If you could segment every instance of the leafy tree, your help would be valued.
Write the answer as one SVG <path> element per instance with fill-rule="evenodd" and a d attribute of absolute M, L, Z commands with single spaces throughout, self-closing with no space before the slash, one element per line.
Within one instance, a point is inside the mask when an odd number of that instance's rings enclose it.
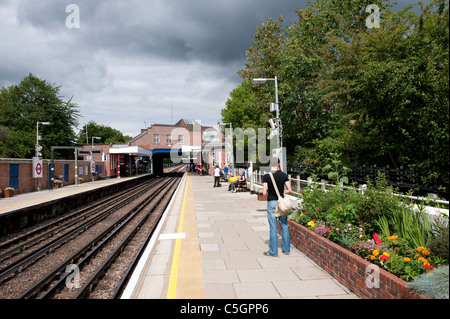
<path fill-rule="evenodd" d="M 0 94 L 0 129 L 2 126 L 0 137 L 0 148 L 2 157 L 23 158 L 28 158 L 33 157 L 35 153 L 36 135 L 36 129 L 37 121 L 46 122 L 51 122 L 49 126 L 39 125 L 39 132 L 42 137 L 39 143 L 43 148 L 41 152 L 44 157 L 50 157 L 51 146 L 66 145 L 71 145 L 74 141 L 75 137 L 74 128 L 80 115 L 78 107 L 71 99 L 65 101 L 59 96 L 60 88 L 38 78 L 30 73 L 27 77 L 23 78 L 19 84 L 10 86 L 9 88 L 2 87 Z"/>
<path fill-rule="evenodd" d="M 97 143 L 109 144 L 114 143 L 124 143 L 132 138 L 129 136 L 125 136 L 119 131 L 108 126 L 98 124 L 93 121 L 88 122 L 90 123 L 85 124 L 79 132 L 77 136 L 77 144 L 86 144 L 86 128 L 88 135 L 88 144 L 92 144 L 92 136 L 98 137 L 101 139 L 94 139 L 94 144 Z"/>
<path fill-rule="evenodd" d="M 446 91 L 448 87 L 448 4 L 445 14 L 441 0 L 429 4 L 419 17 L 405 9 L 395 14 L 388 10 L 384 12 L 381 27 L 370 31 L 362 30 L 353 34 L 350 42 L 332 34 L 328 39 L 339 56 L 332 68 L 318 85 L 326 99 L 338 101 L 340 107 L 337 111 L 340 118 L 354 123 L 350 128 L 353 134 L 349 136 L 350 143 L 358 148 L 352 150 L 361 163 L 386 165 L 388 163 L 395 167 L 402 165 L 418 169 L 428 179 L 439 176 L 444 183 L 448 184 L 448 172 L 442 165 L 448 165 L 448 96 Z M 432 12 L 431 7 L 440 2 L 439 10 Z M 350 125 L 341 122 L 345 127 Z"/>
<path fill-rule="evenodd" d="M 246 67 L 237 73 L 243 78 L 243 83 L 239 88 L 239 95 L 232 94 L 221 116 L 235 123 L 244 118 L 253 124 L 268 128 L 267 119 L 272 116 L 268 111 L 268 104 L 275 100 L 272 82 L 262 86 L 250 86 L 249 81 L 254 77 L 279 78 L 280 117 L 283 123 L 283 143 L 291 160 L 313 163 L 319 168 L 324 166 L 331 153 L 341 153 L 343 163 L 348 166 L 355 164 L 371 164 L 409 167 L 420 171 L 426 184 L 435 178 L 448 188 L 449 180 L 449 147 L 448 58 L 449 29 L 448 0 L 432 0 L 426 5 L 421 4 L 421 14 L 417 15 L 411 11 L 413 4 L 396 13 L 390 12 L 393 2 L 388 0 L 357 0 L 353 1 L 317 0 L 302 9 L 297 9 L 298 21 L 284 27 L 282 15 L 276 22 L 270 19 L 256 29 L 253 45 L 248 49 Z M 367 28 L 366 20 L 369 15 L 365 10 L 369 4 L 375 4 L 380 8 L 381 18 L 380 28 Z M 247 100 L 243 96 L 251 96 L 251 104 Z"/>

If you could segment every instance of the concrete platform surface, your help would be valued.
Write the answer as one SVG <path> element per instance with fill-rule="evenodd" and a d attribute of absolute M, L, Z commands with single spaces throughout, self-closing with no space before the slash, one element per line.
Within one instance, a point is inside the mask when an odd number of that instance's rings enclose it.
<path fill-rule="evenodd" d="M 359 299 L 352 293 L 298 250 L 292 246 L 290 255 L 281 254 L 281 237 L 279 237 L 279 257 L 267 257 L 262 254 L 268 250 L 269 232 L 265 201 L 258 201 L 256 196 L 246 192 L 231 193 L 228 189 L 228 185 L 222 183 L 222 187 L 213 188 L 213 177 L 187 173 L 179 187 L 156 232 L 156 236 L 147 248 L 122 297 L 126 299 L 259 299 L 297 298 L 308 299 Z"/>
<path fill-rule="evenodd" d="M 33 192 L 17 194 L 9 198 L 0 198 L 0 215 L 4 214 L 23 208 L 34 206 L 43 203 L 66 197 L 75 194 L 80 193 L 94 189 L 103 187 L 117 183 L 119 183 L 144 176 L 143 174 L 129 177 L 107 179 L 87 182 L 76 185 L 69 185 L 56 189 L 45 189 L 38 192 Z"/>

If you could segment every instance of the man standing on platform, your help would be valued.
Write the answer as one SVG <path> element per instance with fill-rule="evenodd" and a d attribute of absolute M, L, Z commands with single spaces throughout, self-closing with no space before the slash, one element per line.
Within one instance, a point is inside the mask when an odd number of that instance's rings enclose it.
<path fill-rule="evenodd" d="M 218 187 L 221 186 L 220 183 L 220 169 L 218 164 L 216 164 L 214 171 L 214 187 Z"/>
<path fill-rule="evenodd" d="M 277 205 L 278 198 L 271 178 L 269 174 L 265 174 L 263 177 L 263 195 L 267 195 L 267 210 L 270 232 L 269 250 L 263 254 L 266 256 L 270 256 L 277 257 L 278 255 L 277 219 L 275 216 L 275 212 Z M 275 183 L 278 188 L 280 195 L 292 193 L 291 184 L 287 175 L 279 169 L 279 159 L 275 157 L 271 157 L 270 162 L 271 172 L 274 178 Z M 278 217 L 281 228 L 282 236 L 282 250 L 285 255 L 290 254 L 290 241 L 286 215 Z"/>

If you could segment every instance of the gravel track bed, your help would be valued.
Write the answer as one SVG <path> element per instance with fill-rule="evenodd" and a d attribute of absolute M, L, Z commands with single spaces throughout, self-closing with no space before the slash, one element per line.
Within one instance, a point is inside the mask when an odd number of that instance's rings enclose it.
<path fill-rule="evenodd" d="M 80 249 L 88 242 L 97 235 L 109 227 L 132 207 L 144 198 L 151 192 L 161 186 L 155 186 L 146 193 L 120 209 L 114 212 L 100 222 L 89 228 L 62 246 L 56 249 L 51 253 L 43 257 L 33 264 L 24 269 L 20 274 L 1 284 L 0 285 L 0 299 L 12 299 L 17 298 L 26 290 L 43 277 L 52 269 L 61 263 Z M 118 264 L 123 264 L 121 268 L 125 270 L 115 269 L 111 269 L 105 277 L 110 279 L 104 280 L 99 284 L 99 288 L 106 286 L 107 291 L 114 291 L 114 285 L 117 285 L 117 279 L 120 280 L 123 273 L 128 266 L 125 264 L 131 260 L 125 256 L 133 256 L 133 249 L 135 254 L 138 248 L 134 248 L 129 252 L 127 251 Z M 115 237 L 110 243 L 107 250 L 102 250 L 90 264 L 99 266 L 108 255 L 116 246 L 120 239 Z M 80 282 L 83 286 L 83 281 L 90 276 L 93 270 L 89 270 L 90 265 L 80 270 L 81 279 Z M 56 298 L 72 298 L 75 292 L 68 289 L 64 288 Z M 108 298 L 106 293 L 92 294 L 92 298 Z M 139 218 L 135 218 L 132 223 L 137 225 Z M 157 208 L 152 216 L 159 213 Z M 140 234 L 146 231 L 139 231 Z M 161 191 L 162 195 L 166 193 Z M 120 237 L 124 237 L 123 233 Z M 135 245 L 127 245 L 131 247 Z M 55 239 L 52 236 L 51 240 Z M 132 242 L 136 241 L 133 238 Z M 2 261 L 2 268 L 4 268 Z M 132 227 L 131 225 L 126 228 Z"/>

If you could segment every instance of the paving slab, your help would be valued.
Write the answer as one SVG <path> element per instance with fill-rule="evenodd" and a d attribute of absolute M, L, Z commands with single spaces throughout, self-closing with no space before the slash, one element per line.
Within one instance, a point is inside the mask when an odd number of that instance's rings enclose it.
<path fill-rule="evenodd" d="M 297 249 L 291 245 L 291 255 L 282 255 L 281 250 L 281 237 L 279 236 L 280 257 L 271 257 L 263 256 L 263 252 L 268 250 L 269 230 L 266 209 L 267 205 L 266 201 L 258 201 L 256 196 L 246 192 L 231 193 L 224 187 L 214 188 L 212 179 L 193 175 L 192 180 L 196 205 L 205 209 L 197 212 L 197 221 L 199 229 L 199 236 L 200 240 L 214 238 L 221 239 L 224 243 L 210 244 L 201 244 L 201 248 L 204 268 L 205 294 L 207 298 L 267 299 L 278 298 L 358 298 L 335 280 L 335 279 Z M 206 225 L 212 230 L 200 229 Z"/>
<path fill-rule="evenodd" d="M 190 262 L 185 261 L 184 266 L 176 269 L 178 278 L 183 278 L 184 287 L 177 287 L 176 297 L 218 299 L 278 299 L 282 298 L 315 299 L 358 298 L 336 280 L 297 249 L 291 245 L 291 252 L 288 256 L 281 253 L 281 237 L 278 235 L 279 257 L 264 257 L 263 252 L 268 250 L 269 232 L 265 201 L 258 201 L 256 195 L 246 192 L 230 193 L 226 184 L 214 189 L 212 177 L 189 174 L 180 186 L 181 190 L 162 228 L 162 233 L 173 233 L 180 232 L 181 210 L 196 223 L 186 231 L 186 239 L 176 235 L 172 240 L 159 240 L 148 258 L 148 262 L 160 263 L 160 265 L 146 266 L 132 298 L 165 298 L 170 294 L 169 281 L 173 281 L 176 248 L 175 241 L 184 242 L 193 236 L 197 238 L 191 246 L 181 244 L 180 257 L 185 249 L 190 249 L 189 255 L 197 256 Z M 138 289 L 159 289 L 160 292 L 143 293 Z M 182 198 L 187 191 L 185 210 L 182 205 Z M 189 274 L 195 271 L 195 277 Z"/>

